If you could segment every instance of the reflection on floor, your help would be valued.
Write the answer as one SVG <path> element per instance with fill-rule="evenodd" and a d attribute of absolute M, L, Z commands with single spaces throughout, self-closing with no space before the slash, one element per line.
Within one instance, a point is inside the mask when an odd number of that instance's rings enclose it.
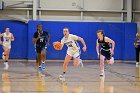
<path fill-rule="evenodd" d="M 116 63 L 112 65 L 109 65 L 105 64 L 105 77 L 103 78 L 99 77 L 99 63 L 95 62 L 91 63 L 85 63 L 83 68 L 76 68 L 70 63 L 68 70 L 66 74 L 66 81 L 60 81 L 58 77 L 62 72 L 62 63 L 49 62 L 47 64 L 46 62 L 47 68 L 44 73 L 45 73 L 45 76 L 42 76 L 37 73 L 37 69 L 35 67 L 35 63 L 31 62 L 13 62 L 9 63 L 9 68 L 7 71 L 3 70 L 3 66 L 4 66 L 2 62 L 0 62 L 0 93 L 140 93 L 140 66 L 136 67 L 134 63 L 130 62 L 124 63 Z"/>

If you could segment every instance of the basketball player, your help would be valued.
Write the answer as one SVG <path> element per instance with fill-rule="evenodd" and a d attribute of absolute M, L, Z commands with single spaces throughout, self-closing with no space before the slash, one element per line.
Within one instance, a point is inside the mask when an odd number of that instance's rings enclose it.
<path fill-rule="evenodd" d="M 138 32 L 136 35 L 136 39 L 134 43 L 134 44 L 136 51 L 136 67 L 139 63 L 139 58 L 140 46 L 140 34 Z"/>
<path fill-rule="evenodd" d="M 42 25 L 40 24 L 37 25 L 37 30 L 34 34 L 33 38 L 33 42 L 35 45 L 36 52 L 37 54 L 38 68 L 38 72 L 41 73 L 43 69 L 44 71 L 45 69 L 46 65 L 45 67 L 46 55 L 46 49 L 47 47 L 46 46 L 50 39 L 50 34 L 49 36 L 48 32 L 42 30 Z"/>
<path fill-rule="evenodd" d="M 4 69 L 7 70 L 9 66 L 8 63 L 9 57 L 11 46 L 11 41 L 14 41 L 14 37 L 12 33 L 10 32 L 10 28 L 7 27 L 5 30 L 5 32 L 0 35 L 0 37 L 3 37 L 3 45 L 2 43 L 4 51 L 2 55 L 3 60 L 5 65 Z"/>
<path fill-rule="evenodd" d="M 80 37 L 72 34 L 69 34 L 69 28 L 64 28 L 63 31 L 64 36 L 61 41 L 62 46 L 61 50 L 62 49 L 64 44 L 66 44 L 67 48 L 68 46 L 66 57 L 65 55 L 65 60 L 63 64 L 63 74 L 60 75 L 59 78 L 65 78 L 65 74 L 67 70 L 68 66 L 69 63 L 72 57 L 73 57 L 74 61 L 74 63 L 73 61 L 74 66 L 79 66 L 81 64 L 82 67 L 83 65 L 82 60 L 80 58 L 80 48 L 77 42 L 77 40 L 82 42 L 80 43 L 82 43 L 84 47 L 82 48 L 85 53 L 86 49 L 86 45 L 83 39 L 83 38 Z"/>
<path fill-rule="evenodd" d="M 96 49 L 98 56 L 100 60 L 100 72 L 101 70 L 100 76 L 104 76 L 104 62 L 105 58 L 108 64 L 113 64 L 114 62 L 114 58 L 112 56 L 114 53 L 115 42 L 111 39 L 107 37 L 104 35 L 104 31 L 102 30 L 98 30 L 96 33 L 98 38 L 96 42 Z M 99 51 L 99 45 L 101 45 L 100 53 Z"/>

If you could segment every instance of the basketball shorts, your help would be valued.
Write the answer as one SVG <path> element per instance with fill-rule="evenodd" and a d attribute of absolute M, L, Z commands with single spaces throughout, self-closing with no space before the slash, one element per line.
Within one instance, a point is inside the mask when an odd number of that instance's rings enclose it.
<path fill-rule="evenodd" d="M 80 57 L 81 52 L 79 48 L 78 50 L 67 50 L 67 55 L 72 56 L 70 57 L 76 58 Z"/>
<path fill-rule="evenodd" d="M 105 50 L 101 49 L 100 51 L 101 52 L 99 53 L 105 57 L 105 59 L 110 60 L 112 56 L 111 55 L 110 50 Z"/>

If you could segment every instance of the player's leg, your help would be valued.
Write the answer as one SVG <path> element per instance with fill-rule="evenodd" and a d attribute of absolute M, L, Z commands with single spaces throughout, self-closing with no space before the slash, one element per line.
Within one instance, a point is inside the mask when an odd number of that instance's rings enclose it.
<path fill-rule="evenodd" d="M 7 47 L 3 46 L 3 50 L 4 50 L 2 54 L 2 58 L 4 62 L 5 61 L 6 55 L 6 48 Z"/>
<path fill-rule="evenodd" d="M 101 53 L 100 55 L 100 76 L 104 76 L 104 62 L 105 58 Z"/>
<path fill-rule="evenodd" d="M 46 49 L 44 47 L 41 52 L 41 58 L 42 64 L 41 64 L 43 71 L 46 67 L 45 63 L 46 59 Z"/>
<path fill-rule="evenodd" d="M 4 46 L 3 45 L 4 50 L 3 55 L 3 60 L 5 65 L 4 69 L 7 70 L 9 66 L 8 63 L 9 55 L 10 51 L 10 47 Z"/>
<path fill-rule="evenodd" d="M 139 61 L 139 55 L 140 47 L 139 45 L 136 49 L 136 67 L 138 65 Z"/>
<path fill-rule="evenodd" d="M 36 56 L 36 64 L 35 68 L 38 68 L 39 67 L 38 62 L 37 53 L 36 48 L 36 44 L 34 44 Z"/>
<path fill-rule="evenodd" d="M 108 59 L 107 62 L 109 64 L 113 64 L 114 62 L 114 57 L 111 57 L 111 59 Z"/>
<path fill-rule="evenodd" d="M 113 64 L 114 62 L 114 57 L 112 57 L 112 54 L 111 56 L 110 51 L 106 51 L 106 55 L 107 63 L 109 64 Z"/>
<path fill-rule="evenodd" d="M 79 65 L 79 57 L 75 58 L 74 59 L 73 65 L 76 67 L 80 66 Z"/>
<path fill-rule="evenodd" d="M 38 68 L 39 66 L 38 62 L 37 53 L 36 54 L 36 64 L 35 68 Z"/>
<path fill-rule="evenodd" d="M 80 55 L 81 53 L 79 49 L 77 52 L 76 50 L 76 52 L 73 56 L 74 60 L 73 65 L 77 67 L 78 66 L 79 66 L 83 67 L 83 63 L 81 58 L 80 60 Z"/>
<path fill-rule="evenodd" d="M 72 55 L 71 57 L 68 53 L 65 57 L 65 59 L 63 65 L 63 74 L 60 75 L 59 78 L 65 78 L 66 70 L 67 72 L 68 65 L 72 57 Z"/>
<path fill-rule="evenodd" d="M 6 52 L 6 58 L 4 58 L 8 61 L 9 60 L 10 48 L 8 48 Z"/>
<path fill-rule="evenodd" d="M 38 64 L 38 72 L 41 73 L 42 72 L 41 61 L 41 48 L 40 47 L 36 47 L 36 51 Z"/>

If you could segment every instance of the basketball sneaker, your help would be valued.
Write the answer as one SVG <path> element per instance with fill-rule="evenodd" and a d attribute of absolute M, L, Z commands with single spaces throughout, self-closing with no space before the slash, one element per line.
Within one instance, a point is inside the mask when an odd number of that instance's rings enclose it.
<path fill-rule="evenodd" d="M 140 66 L 139 65 L 139 62 L 136 62 L 136 67 Z"/>
<path fill-rule="evenodd" d="M 104 77 L 105 75 L 104 71 L 102 70 L 101 69 L 100 76 L 100 77 Z"/>
<path fill-rule="evenodd" d="M 82 60 L 83 59 L 79 59 L 79 63 L 80 67 L 83 67 L 84 66 Z"/>
<path fill-rule="evenodd" d="M 65 74 L 61 74 L 60 76 L 59 74 L 59 79 L 63 81 L 65 81 Z"/>
<path fill-rule="evenodd" d="M 42 62 L 41 66 L 42 70 L 45 70 L 46 69 L 46 65 L 45 62 Z"/>
<path fill-rule="evenodd" d="M 8 62 L 4 62 L 5 68 L 4 66 L 4 70 L 8 70 L 9 67 Z"/>
<path fill-rule="evenodd" d="M 40 65 L 38 68 L 38 73 L 41 74 L 42 72 L 42 67 Z"/>
<path fill-rule="evenodd" d="M 113 56 L 110 60 L 110 63 L 111 65 L 114 64 L 114 58 Z"/>

